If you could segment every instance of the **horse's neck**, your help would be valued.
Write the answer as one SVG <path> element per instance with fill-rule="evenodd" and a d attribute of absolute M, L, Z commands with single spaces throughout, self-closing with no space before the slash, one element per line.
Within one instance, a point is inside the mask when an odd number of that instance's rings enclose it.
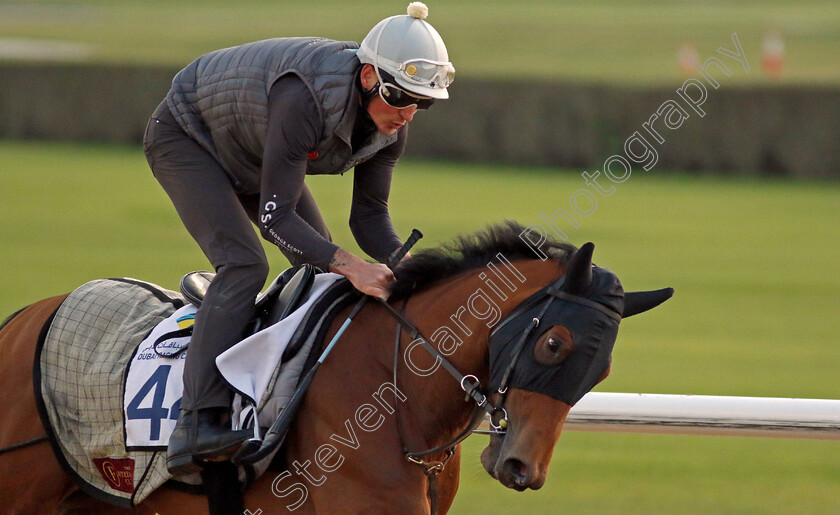
<path fill-rule="evenodd" d="M 527 260 L 468 272 L 414 296 L 407 303 L 406 317 L 415 322 L 427 341 L 447 356 L 447 360 L 462 374 L 476 376 L 482 385 L 487 385 L 489 377 L 489 334 L 493 326 L 526 298 L 563 272 L 556 263 Z M 435 369 L 435 360 L 419 345 L 414 345 L 406 355 L 406 347 L 411 344 L 406 338 L 401 347 L 399 387 L 409 398 L 404 404 L 404 426 L 413 428 L 413 442 L 406 442 L 409 447 L 423 445 L 430 447 L 441 444 L 466 427 L 475 404 L 464 401 L 464 393 L 454 378 L 440 366 Z"/>

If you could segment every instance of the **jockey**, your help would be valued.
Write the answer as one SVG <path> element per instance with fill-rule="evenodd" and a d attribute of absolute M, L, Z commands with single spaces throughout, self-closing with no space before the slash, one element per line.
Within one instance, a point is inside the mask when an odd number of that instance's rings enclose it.
<path fill-rule="evenodd" d="M 394 278 L 385 261 L 403 245 L 392 225 L 387 205 L 393 168 L 406 147 L 409 123 L 418 111 L 428 109 L 435 100 L 448 98 L 447 89 L 455 74 L 440 34 L 424 19 L 429 11 L 423 3 L 413 2 L 406 15 L 388 17 L 375 26 L 360 44 L 317 38 L 276 38 L 219 50 L 198 58 L 177 74 L 164 101 L 155 109 L 144 134 L 144 150 L 154 175 L 168 195 L 182 221 L 217 272 L 198 311 L 186 363 L 180 415 L 168 446 L 167 465 L 171 474 L 179 475 L 200 470 L 202 460 L 228 459 L 253 432 L 249 430 L 231 431 L 229 419 L 232 392 L 215 367 L 215 357 L 242 339 L 247 324 L 254 314 L 254 300 L 267 279 L 269 264 L 251 222 L 258 227 L 263 238 L 276 245 L 292 264 L 308 263 L 345 276 L 361 293 L 386 299 Z M 368 262 L 335 245 L 304 179 L 307 174 L 341 174 L 354 167 L 350 228 L 360 248 L 379 263 Z"/>

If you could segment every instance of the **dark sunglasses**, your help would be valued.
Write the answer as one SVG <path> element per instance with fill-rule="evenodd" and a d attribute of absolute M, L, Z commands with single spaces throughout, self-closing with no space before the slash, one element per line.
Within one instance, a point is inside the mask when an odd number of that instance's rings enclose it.
<path fill-rule="evenodd" d="M 419 110 L 424 110 L 429 109 L 434 102 L 434 98 L 422 97 L 415 96 L 402 89 L 389 83 L 382 82 L 378 89 L 379 95 L 386 104 L 397 109 L 403 109 L 414 106 Z"/>

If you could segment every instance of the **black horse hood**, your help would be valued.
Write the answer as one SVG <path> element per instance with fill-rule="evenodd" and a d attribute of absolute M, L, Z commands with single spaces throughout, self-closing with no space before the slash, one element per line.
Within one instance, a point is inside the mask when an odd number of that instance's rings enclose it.
<path fill-rule="evenodd" d="M 506 386 L 544 394 L 573 406 L 603 378 L 610 366 L 612 350 L 616 339 L 624 305 L 624 291 L 618 278 L 606 268 L 590 267 L 588 281 L 570 284 L 569 275 L 530 297 L 492 332 L 490 347 L 490 387 L 494 390 L 502 386 L 503 377 L 513 361 L 514 365 Z M 558 325 L 568 330 L 571 341 L 566 343 L 570 350 L 562 361 L 549 364 L 541 362 L 535 357 L 535 347 L 546 332 Z M 535 319 L 540 321 L 530 333 L 524 343 L 519 342 Z"/>

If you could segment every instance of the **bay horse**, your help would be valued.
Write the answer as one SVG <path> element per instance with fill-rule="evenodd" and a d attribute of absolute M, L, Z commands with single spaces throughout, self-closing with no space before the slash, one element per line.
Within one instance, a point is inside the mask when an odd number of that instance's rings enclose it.
<path fill-rule="evenodd" d="M 625 293 L 614 273 L 591 264 L 593 244 L 579 248 L 546 240 L 537 251 L 523 227 L 510 221 L 438 249 L 419 252 L 396 268 L 397 283 L 387 304 L 368 303 L 355 318 L 320 369 L 303 400 L 280 457 L 280 467 L 257 478 L 245 492 L 245 513 L 390 513 L 413 514 L 447 513 L 459 486 L 460 439 L 469 433 L 484 412 L 490 413 L 495 432 L 480 459 L 487 472 L 505 486 L 516 490 L 537 489 L 544 485 L 551 456 L 572 405 L 607 376 L 620 319 L 654 307 L 671 296 L 672 290 Z M 109 506 L 83 494 L 61 468 L 45 439 L 33 397 L 32 370 L 36 340 L 66 295 L 41 300 L 10 317 L 0 331 L 0 403 L 4 408 L 0 431 L 0 504 L 10 513 L 207 513 L 207 498 L 163 486 L 133 509 Z M 329 341 L 347 315 L 348 307 L 333 322 L 324 341 Z"/>

